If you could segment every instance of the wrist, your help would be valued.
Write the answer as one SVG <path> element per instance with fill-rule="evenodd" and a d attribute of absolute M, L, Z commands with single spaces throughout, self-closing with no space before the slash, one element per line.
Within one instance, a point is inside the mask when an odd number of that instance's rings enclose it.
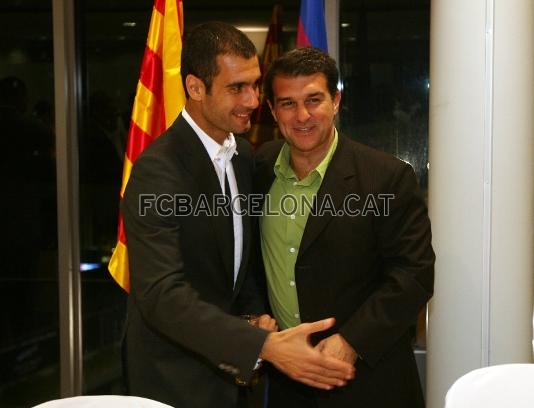
<path fill-rule="evenodd" d="M 275 340 L 274 336 L 276 336 L 277 332 L 272 332 L 267 335 L 267 336 L 264 342 L 261 350 L 259 355 L 259 359 L 270 361 L 271 361 L 271 357 L 273 349 L 273 341 Z"/>

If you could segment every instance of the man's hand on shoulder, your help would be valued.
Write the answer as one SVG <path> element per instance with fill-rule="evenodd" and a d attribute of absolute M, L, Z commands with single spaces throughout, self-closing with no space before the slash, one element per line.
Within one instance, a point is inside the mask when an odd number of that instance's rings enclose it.
<path fill-rule="evenodd" d="M 309 341 L 309 336 L 315 332 L 327 330 L 333 326 L 335 320 L 331 318 L 311 323 L 304 323 L 298 326 L 279 332 L 269 334 L 260 353 L 260 358 L 269 361 L 277 368 L 293 379 L 313 387 L 326 390 L 332 389 L 336 386 L 343 386 L 354 377 L 355 370 L 353 365 L 323 353 L 312 347 Z"/>
<path fill-rule="evenodd" d="M 352 346 L 339 334 L 334 334 L 324 339 L 316 345 L 316 349 L 325 355 L 333 357 L 346 362 L 352 365 L 355 365 L 358 355 Z"/>

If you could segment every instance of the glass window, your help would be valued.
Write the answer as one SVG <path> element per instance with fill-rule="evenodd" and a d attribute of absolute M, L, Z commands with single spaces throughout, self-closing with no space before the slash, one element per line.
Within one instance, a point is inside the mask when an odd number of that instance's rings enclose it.
<path fill-rule="evenodd" d="M 127 296 L 112 279 L 107 270 L 107 262 L 116 243 L 120 188 L 124 153 L 132 106 L 140 71 L 152 9 L 152 2 L 117 0 L 78 1 L 79 50 L 81 63 L 82 104 L 80 135 L 80 222 L 82 273 L 82 308 L 84 359 L 83 366 L 83 394 L 122 394 L 121 371 L 121 341 Z M 264 45 L 274 3 L 267 0 L 254 7 L 226 3 L 222 5 L 209 1 L 184 1 L 184 31 L 188 30 L 197 24 L 211 20 L 225 21 L 244 30 L 261 51 Z M 296 28 L 298 0 L 290 0 L 284 15 L 291 23 L 287 29 L 290 33 L 282 39 L 294 38 Z M 239 13 L 227 13 L 232 8 L 240 9 Z"/>
<path fill-rule="evenodd" d="M 53 54 L 51 1 L 11 0 L 2 2 L 0 45 L 0 119 L 4 152 L 1 162 L 2 201 L 0 199 L 0 212 L 3 216 L 2 229 L 4 236 L 1 252 L 0 285 L 0 332 L 0 407 L 27 407 L 59 396 L 59 336 L 56 197 Z"/>
<path fill-rule="evenodd" d="M 430 8 L 429 0 L 404 1 L 383 0 L 372 2 L 342 0 L 340 14 L 340 66 L 343 95 L 340 118 L 341 128 L 346 134 L 363 143 L 395 155 L 411 164 L 417 173 L 421 186 L 426 189 L 427 183 L 428 137 L 429 43 L 429 30 Z"/>
<path fill-rule="evenodd" d="M 79 38 L 82 72 L 82 107 L 80 135 L 80 224 L 82 275 L 83 364 L 83 394 L 122 394 L 121 369 L 121 341 L 125 312 L 126 294 L 112 279 L 107 269 L 107 264 L 117 240 L 117 228 L 123 160 L 132 104 L 139 75 L 140 64 L 144 50 L 151 10 L 151 3 L 131 4 L 127 1 L 111 2 L 88 1 L 79 3 Z"/>

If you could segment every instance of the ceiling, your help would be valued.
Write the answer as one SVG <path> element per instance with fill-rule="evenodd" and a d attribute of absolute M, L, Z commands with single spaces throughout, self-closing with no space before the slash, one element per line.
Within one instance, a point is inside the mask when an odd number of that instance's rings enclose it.
<path fill-rule="evenodd" d="M 206 20 L 219 20 L 228 22 L 237 26 L 251 25 L 268 27 L 272 10 L 274 4 L 281 4 L 284 10 L 282 22 L 286 29 L 295 29 L 300 0 L 183 0 L 185 27 L 189 27 Z M 98 27 L 102 32 L 101 38 L 109 35 L 111 40 L 121 36 L 145 36 L 153 0 L 74 0 L 81 15 L 90 20 L 94 19 L 98 20 Z M 51 36 L 51 8 L 52 0 L 0 0 L 0 23 L 5 34 L 0 37 L 0 45 L 12 37 L 33 39 Z M 364 8 L 371 11 L 376 10 L 428 9 L 430 0 L 341 0 L 341 18 L 346 13 L 356 12 Z M 122 25 L 123 21 L 137 21 L 137 28 L 125 29 Z M 22 20 L 32 22 L 21 27 L 21 13 L 25 14 Z"/>
<path fill-rule="evenodd" d="M 255 0 L 252 2 L 248 0 L 183 0 L 184 8 L 214 9 L 219 8 L 241 10 L 255 8 L 270 8 L 275 4 L 292 7 L 298 7 L 300 0 Z M 121 9 L 124 10 L 145 10 L 152 7 L 153 0 L 75 0 L 76 4 L 90 9 L 115 10 Z M 353 7 L 358 8 L 363 6 L 367 8 L 396 8 L 428 6 L 430 0 L 342 0 L 342 8 Z M 51 9 L 52 0 L 47 1 L 39 0 L 2 0 L 0 10 L 19 8 L 22 9 Z"/>

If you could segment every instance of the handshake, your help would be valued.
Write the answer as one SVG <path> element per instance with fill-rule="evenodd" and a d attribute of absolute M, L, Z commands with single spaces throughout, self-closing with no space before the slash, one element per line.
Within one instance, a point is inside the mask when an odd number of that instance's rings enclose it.
<path fill-rule="evenodd" d="M 270 331 L 264 343 L 259 357 L 272 363 L 276 368 L 295 380 L 310 386 L 325 390 L 330 390 L 336 387 L 344 386 L 350 380 L 354 378 L 357 353 L 347 341 L 339 334 L 332 335 L 324 339 L 313 348 L 308 337 L 313 333 L 330 329 L 335 324 L 335 319 L 331 318 L 311 323 L 303 323 L 298 326 L 281 331 L 277 331 L 276 321 L 268 315 L 261 315 L 253 324 L 262 329 Z"/>

